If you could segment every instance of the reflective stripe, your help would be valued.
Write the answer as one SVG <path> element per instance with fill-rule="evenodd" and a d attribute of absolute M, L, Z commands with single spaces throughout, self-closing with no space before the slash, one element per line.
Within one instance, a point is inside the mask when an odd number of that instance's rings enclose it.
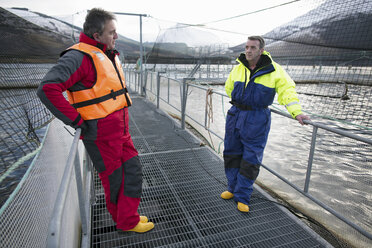
<path fill-rule="evenodd" d="M 299 104 L 299 102 L 291 102 L 291 103 L 284 105 L 287 107 L 291 106 L 292 105 Z"/>
<path fill-rule="evenodd" d="M 248 74 L 248 84 L 245 80 L 245 74 L 250 72 L 249 71 L 242 62 L 238 59 L 239 64 L 235 66 L 230 73 L 225 83 L 225 90 L 228 96 L 233 100 L 242 104 L 252 106 L 268 106 L 272 104 L 274 100 L 275 94 L 279 94 L 277 100 L 280 105 L 284 105 L 293 117 L 301 113 L 301 107 L 295 88 L 295 83 L 284 69 L 278 64 L 273 61 L 270 54 L 264 50 L 263 56 L 267 56 L 272 60 L 271 67 L 267 66 L 262 68 L 253 75 L 252 76 Z M 246 91 L 248 91 L 249 96 L 243 96 Z M 246 83 L 246 87 L 242 88 L 242 83 Z M 251 87 L 249 88 L 251 82 Z"/>

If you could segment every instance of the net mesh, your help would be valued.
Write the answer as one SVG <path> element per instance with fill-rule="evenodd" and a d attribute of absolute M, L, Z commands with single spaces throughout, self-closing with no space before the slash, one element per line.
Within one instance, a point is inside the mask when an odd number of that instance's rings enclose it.
<path fill-rule="evenodd" d="M 252 9 L 238 15 L 194 25 L 174 23 L 172 27 L 163 28 L 172 23 L 153 17 L 144 18 L 143 28 L 145 41 L 143 66 L 149 73 L 159 71 L 172 78 L 162 81 L 161 85 L 168 85 L 171 80 L 193 77 L 195 82 L 223 92 L 223 84 L 237 57 L 243 50 L 248 35 L 262 35 L 266 41 L 266 49 L 272 56 L 275 61 L 282 65 L 295 82 L 303 110 L 314 119 L 326 122 L 338 127 L 356 131 L 360 133 L 371 131 L 372 79 L 372 5 L 370 1 L 360 0 L 302 0 L 277 3 L 264 2 L 261 8 Z M 45 132 L 45 127 L 53 118 L 49 111 L 41 104 L 36 95 L 36 89 L 45 74 L 57 61 L 59 53 L 75 42 L 81 29 L 77 23 L 60 22 L 58 27 L 49 24 L 61 18 L 38 14 L 25 10 L 0 8 L 0 33 L 2 37 L 0 52 L 0 156 L 0 205 L 4 204 L 31 163 L 31 155 L 36 153 Z M 139 43 L 129 38 L 131 34 L 123 32 L 117 44 L 124 67 L 138 71 L 132 77 L 139 77 Z M 176 106 L 180 105 L 180 90 L 176 89 L 174 96 L 161 92 L 162 97 Z M 160 27 L 157 35 L 151 42 L 146 33 L 155 26 Z M 269 18 L 278 24 L 276 28 L 266 27 L 264 22 L 258 24 L 256 20 L 265 20 Z M 132 23 L 131 17 L 118 16 L 118 26 Z M 198 101 L 200 96 L 195 88 L 189 97 Z M 227 109 L 227 101 L 222 99 L 223 105 L 218 107 L 224 113 Z M 239 23 L 256 23 L 242 29 Z M 75 13 L 64 20 L 78 20 Z M 221 102 L 220 96 L 213 96 L 213 103 Z M 197 108 L 204 115 L 204 103 Z M 365 164 L 370 165 L 370 157 L 364 157 Z M 358 157 L 359 151 L 359 146 L 352 155 Z M 154 77 L 149 76 L 146 82 L 150 84 Z M 156 88 L 155 78 L 150 86 Z M 275 108 L 286 110 L 275 104 Z M 212 144 L 218 149 L 219 143 Z M 40 24 L 39 20 L 44 18 L 44 22 Z M 214 122 L 212 126 L 220 127 Z M 135 35 L 138 38 L 138 27 Z"/>

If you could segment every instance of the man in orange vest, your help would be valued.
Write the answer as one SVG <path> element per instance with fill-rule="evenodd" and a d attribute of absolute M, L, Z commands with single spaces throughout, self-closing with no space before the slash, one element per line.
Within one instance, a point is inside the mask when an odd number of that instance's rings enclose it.
<path fill-rule="evenodd" d="M 142 168 L 138 157 L 138 153 L 133 144 L 128 125 L 129 121 L 128 108 L 132 103 L 125 85 L 125 81 L 120 62 L 118 58 L 119 53 L 115 49 L 115 42 L 118 37 L 116 30 L 116 19 L 113 14 L 102 9 L 95 8 L 90 10 L 86 18 L 83 31 L 80 35 L 80 42 L 74 45 L 63 52 L 57 64 L 44 76 L 37 93 L 40 99 L 56 117 L 63 121 L 67 125 L 82 129 L 82 140 L 95 168 L 99 174 L 105 194 L 107 208 L 116 224 L 118 231 L 130 231 L 142 233 L 153 229 L 154 225 L 146 216 L 140 216 L 137 211 L 140 202 L 142 190 Z M 67 91 L 68 101 L 64 98 L 63 91 Z"/>

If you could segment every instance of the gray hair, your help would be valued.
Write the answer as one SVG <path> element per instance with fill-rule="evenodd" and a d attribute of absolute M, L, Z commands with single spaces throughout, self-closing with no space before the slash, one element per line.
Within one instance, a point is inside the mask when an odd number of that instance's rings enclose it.
<path fill-rule="evenodd" d="M 263 38 L 264 37 L 258 36 L 250 36 L 249 35 L 248 40 L 258 40 L 260 44 L 259 48 L 261 49 L 265 47 L 265 42 Z"/>
<path fill-rule="evenodd" d="M 116 20 L 116 18 L 114 14 L 110 12 L 104 10 L 100 8 L 94 8 L 90 10 L 89 10 L 84 23 L 83 28 L 83 32 L 88 36 L 92 38 L 94 33 L 98 33 L 102 35 L 106 21 L 115 20 Z"/>

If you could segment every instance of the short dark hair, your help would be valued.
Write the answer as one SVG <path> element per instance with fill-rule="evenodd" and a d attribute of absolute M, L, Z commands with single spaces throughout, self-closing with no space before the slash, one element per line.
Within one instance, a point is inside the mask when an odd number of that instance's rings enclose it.
<path fill-rule="evenodd" d="M 264 37 L 258 36 L 250 36 L 249 35 L 248 40 L 258 40 L 260 44 L 259 48 L 261 49 L 265 47 L 265 42 L 263 38 Z"/>
<path fill-rule="evenodd" d="M 89 10 L 84 23 L 83 28 L 83 32 L 88 36 L 92 38 L 94 33 L 98 33 L 102 35 L 106 21 L 115 20 L 116 20 L 116 18 L 114 14 L 110 12 L 104 10 L 100 8 L 94 8 L 90 10 Z"/>

